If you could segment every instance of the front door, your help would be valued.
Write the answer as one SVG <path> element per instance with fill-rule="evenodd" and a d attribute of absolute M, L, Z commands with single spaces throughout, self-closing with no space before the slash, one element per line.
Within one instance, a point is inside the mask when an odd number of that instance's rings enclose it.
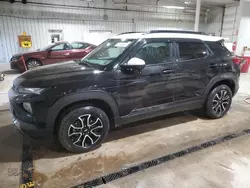
<path fill-rule="evenodd" d="M 146 39 L 140 47 L 131 54 L 130 58 L 135 57 L 139 58 L 144 60 L 146 64 L 145 68 L 140 72 L 128 74 L 120 71 L 119 78 L 119 104 L 121 116 L 129 114 L 129 113 L 144 110 L 151 107 L 160 105 L 165 104 L 173 103 L 175 84 L 173 80 L 175 77 L 175 65 L 172 58 L 172 41 L 165 39 Z"/>
<path fill-rule="evenodd" d="M 71 54 L 72 49 L 71 48 L 70 44 L 66 43 L 59 43 L 51 48 L 47 53 L 47 57 L 44 64 L 51 64 L 55 63 L 68 61 L 72 59 Z"/>
<path fill-rule="evenodd" d="M 174 101 L 177 102 L 193 99 L 198 99 L 203 96 L 207 85 L 211 78 L 211 73 L 215 70 L 213 70 L 208 67 L 213 60 L 207 47 L 204 42 L 198 40 L 184 39 L 186 40 L 176 39 L 177 52 L 176 75 L 177 79 L 176 84 L 175 96 Z"/>

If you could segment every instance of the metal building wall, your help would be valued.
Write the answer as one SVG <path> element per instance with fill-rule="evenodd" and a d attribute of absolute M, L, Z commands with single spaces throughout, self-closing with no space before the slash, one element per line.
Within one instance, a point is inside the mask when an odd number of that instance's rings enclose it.
<path fill-rule="evenodd" d="M 225 11 L 223 23 L 222 36 L 227 39 L 228 42 L 234 42 L 235 40 L 236 26 L 236 21 L 238 13 L 238 5 L 233 5 L 235 6 L 230 6 L 225 8 Z"/>
<path fill-rule="evenodd" d="M 214 34 L 216 36 L 221 36 L 222 32 L 222 25 L 224 9 L 223 7 L 213 7 L 208 10 L 210 11 L 207 11 L 207 16 L 205 22 L 206 27 L 205 28 L 205 32 L 207 33 Z"/>
<path fill-rule="evenodd" d="M 190 14 L 184 13 L 180 10 L 151 7 L 128 7 L 121 5 L 115 7 L 112 0 L 103 1 L 99 0 L 90 3 L 86 1 L 72 1 L 60 0 L 56 1 L 40 0 L 30 0 L 28 4 L 24 5 L 18 2 L 13 4 L 5 2 L 0 2 L 0 47 L 2 47 L 0 57 L 0 62 L 7 62 L 13 54 L 23 52 L 31 51 L 46 46 L 49 41 L 49 34 L 48 30 L 63 30 L 64 34 L 64 40 L 81 40 L 90 42 L 88 39 L 90 35 L 89 31 L 111 31 L 113 35 L 123 32 L 134 31 L 147 31 L 153 29 L 167 29 L 171 28 L 180 29 L 187 29 L 192 30 L 194 23 L 194 14 Z M 17 37 L 23 32 L 25 32 L 32 37 L 32 43 L 33 45 L 31 49 L 24 49 L 19 47 Z M 57 3 L 59 6 L 53 5 L 30 4 L 31 2 L 36 3 Z M 156 2 L 156 0 L 149 0 L 148 3 Z"/>

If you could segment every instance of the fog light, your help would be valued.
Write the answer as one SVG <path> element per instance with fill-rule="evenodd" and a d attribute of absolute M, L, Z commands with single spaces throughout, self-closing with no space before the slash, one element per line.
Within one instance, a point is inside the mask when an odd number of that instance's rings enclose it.
<path fill-rule="evenodd" d="M 23 102 L 23 107 L 27 112 L 32 113 L 32 108 L 30 104 L 30 103 L 25 102 L 24 104 Z"/>

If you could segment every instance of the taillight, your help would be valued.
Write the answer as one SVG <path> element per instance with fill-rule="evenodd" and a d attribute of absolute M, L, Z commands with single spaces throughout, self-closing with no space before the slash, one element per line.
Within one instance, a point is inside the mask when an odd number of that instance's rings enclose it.
<path fill-rule="evenodd" d="M 240 65 L 241 61 L 241 58 L 237 56 L 233 56 L 235 57 L 232 57 L 233 62 L 236 64 Z"/>
<path fill-rule="evenodd" d="M 237 56 L 233 56 L 235 57 L 232 57 L 233 62 L 239 66 L 240 68 L 241 69 L 246 62 L 246 59 L 242 58 L 244 57 Z"/>

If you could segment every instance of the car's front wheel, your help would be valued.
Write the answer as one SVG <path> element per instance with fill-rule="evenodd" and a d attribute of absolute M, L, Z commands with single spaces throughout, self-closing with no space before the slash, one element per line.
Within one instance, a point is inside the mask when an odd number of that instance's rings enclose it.
<path fill-rule="evenodd" d="M 31 59 L 27 61 L 26 64 L 27 69 L 30 70 L 37 68 L 41 66 L 42 66 L 42 64 L 39 60 L 35 59 Z"/>
<path fill-rule="evenodd" d="M 230 108 L 232 101 L 232 92 L 230 88 L 226 85 L 220 85 L 218 86 L 212 90 L 207 99 L 205 107 L 205 113 L 208 117 L 216 119 L 219 118 L 223 117 L 228 111 Z"/>
<path fill-rule="evenodd" d="M 87 152 L 95 149 L 100 146 L 106 137 L 108 133 L 110 125 L 109 119 L 105 112 L 97 107 L 91 106 L 85 106 L 73 109 L 70 111 L 63 117 L 61 119 L 58 131 L 58 138 L 62 146 L 67 150 L 71 152 L 75 152 L 80 153 Z"/>

